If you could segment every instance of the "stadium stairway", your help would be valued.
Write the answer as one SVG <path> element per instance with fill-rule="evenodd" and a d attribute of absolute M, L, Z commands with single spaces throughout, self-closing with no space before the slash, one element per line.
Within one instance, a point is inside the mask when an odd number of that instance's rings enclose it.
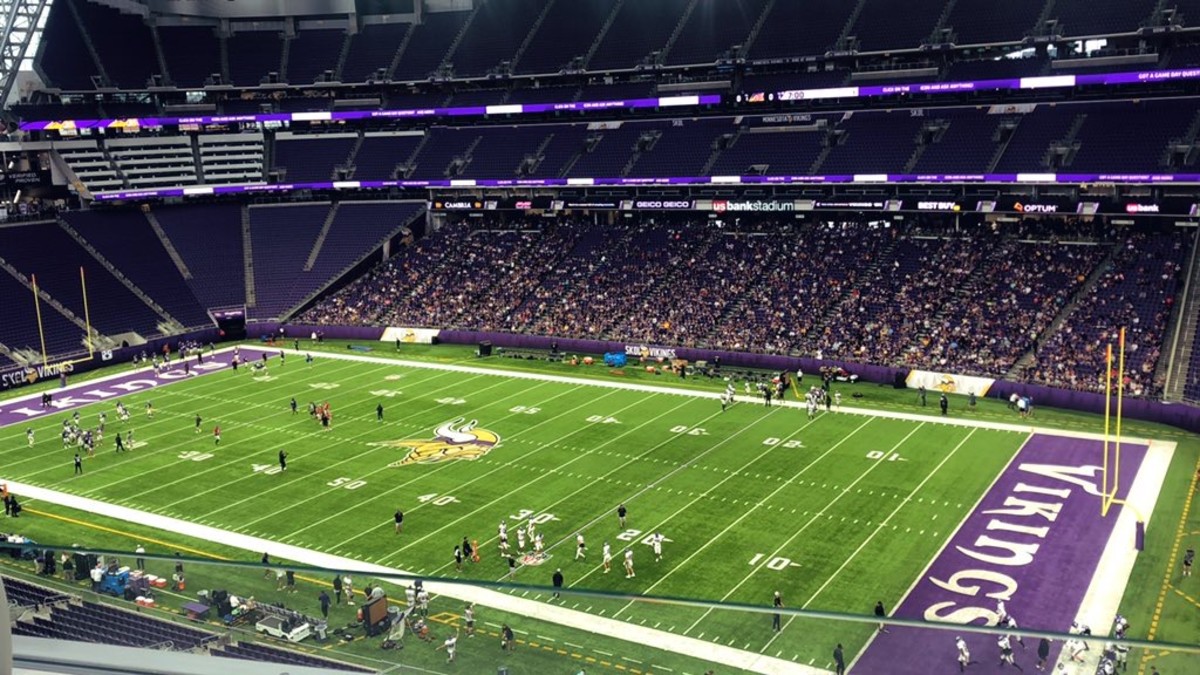
<path fill-rule="evenodd" d="M 1109 249 L 1104 259 L 1094 267 L 1091 273 L 1074 295 L 1062 308 L 1054 319 L 1036 338 L 1035 344 L 1044 345 L 1058 332 L 1072 315 L 1082 299 L 1087 297 L 1111 267 L 1116 249 L 1113 245 L 1109 245 Z M 1023 379 L 1021 373 L 1036 362 L 1036 350 L 1032 348 L 1014 362 L 1013 366 L 1005 373 L 1003 379 L 1007 381 L 1019 381 Z"/>

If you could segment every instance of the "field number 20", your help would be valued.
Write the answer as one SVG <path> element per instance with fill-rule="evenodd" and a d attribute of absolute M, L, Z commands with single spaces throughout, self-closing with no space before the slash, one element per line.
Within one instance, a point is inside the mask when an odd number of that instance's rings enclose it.
<path fill-rule="evenodd" d="M 782 571 L 792 566 L 799 566 L 799 563 L 794 563 L 790 558 L 775 556 L 767 560 L 765 567 L 773 571 Z M 758 553 L 747 563 L 751 566 L 755 566 L 765 558 L 765 554 Z"/>

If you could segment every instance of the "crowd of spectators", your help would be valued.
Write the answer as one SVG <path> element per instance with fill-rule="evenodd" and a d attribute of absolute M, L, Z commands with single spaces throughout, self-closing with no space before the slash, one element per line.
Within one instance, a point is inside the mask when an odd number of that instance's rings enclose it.
<path fill-rule="evenodd" d="M 1187 233 L 1140 234 L 1113 241 L 1113 232 L 1089 225 L 1065 224 L 1068 230 L 1031 226 L 1007 232 L 982 227 L 970 232 L 898 226 L 890 223 L 822 223 L 762 222 L 747 226 L 668 218 L 616 224 L 545 220 L 524 223 L 468 222 L 449 225 L 407 247 L 383 265 L 309 311 L 300 321 L 313 323 L 446 327 L 815 356 L 994 377 L 1004 377 L 1028 353 L 1036 362 L 1021 373 L 1031 381 L 1087 390 L 1103 388 L 1103 346 L 1121 325 L 1128 326 L 1128 392 L 1134 395 L 1154 393 L 1153 376 L 1189 239 Z M 1078 302 L 1059 330 L 1045 333 L 1073 300 Z M 1095 286 L 1077 298 L 1090 276 L 1107 260 Z"/>

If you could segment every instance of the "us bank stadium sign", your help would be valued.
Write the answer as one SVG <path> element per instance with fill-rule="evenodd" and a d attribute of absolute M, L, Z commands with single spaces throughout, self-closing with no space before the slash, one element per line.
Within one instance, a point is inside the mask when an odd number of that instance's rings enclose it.
<path fill-rule="evenodd" d="M 32 367 L 19 368 L 0 373 L 0 389 L 9 389 L 35 383 L 40 380 L 48 378 L 53 378 L 63 374 L 68 374 L 74 371 L 74 363 L 61 363 Z"/>

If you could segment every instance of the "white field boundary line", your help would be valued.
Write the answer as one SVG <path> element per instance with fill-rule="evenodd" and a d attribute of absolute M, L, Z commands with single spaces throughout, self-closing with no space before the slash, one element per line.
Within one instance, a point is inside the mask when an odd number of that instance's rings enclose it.
<path fill-rule="evenodd" d="M 694 464 L 699 460 L 771 416 L 776 411 L 772 411 L 738 430 L 676 468 L 661 478 L 655 480 L 652 485 L 668 478 L 683 469 Z M 448 527 L 468 518 L 503 499 L 528 488 L 551 474 L 544 473 L 524 485 L 520 486 L 463 516 L 442 528 Z M 682 433 L 669 437 L 634 458 L 628 460 L 604 475 L 608 476 L 641 459 L 658 449 L 683 437 Z M 550 508 L 583 490 L 591 487 L 592 483 L 587 483 L 581 488 L 545 508 Z M 720 410 L 690 426 L 697 427 L 720 415 Z M 578 456 L 558 467 L 558 471 L 591 453 L 576 455 Z M 597 449 L 629 433 L 628 431 L 595 448 Z M 422 540 L 418 540 L 401 548 L 397 553 L 414 545 Z M 491 537 L 481 545 L 485 546 L 499 537 Z M 426 534 L 426 538 L 437 532 Z M 443 566 L 438 570 L 447 568 L 448 564 Z M 599 517 L 591 522 L 598 522 Z"/>
<path fill-rule="evenodd" d="M 1083 598 L 1079 612 L 1083 624 L 1100 628 L 1098 635 L 1107 634 L 1107 628 L 1112 625 L 1113 618 L 1120 610 L 1120 602 L 1127 588 L 1137 557 L 1133 539 L 1138 513 L 1147 515 L 1147 529 L 1177 446 L 1174 442 L 1152 441 L 1126 497 L 1134 509 L 1121 507 L 1115 524 Z M 1094 649 L 1085 653 L 1085 664 L 1074 663 L 1060 651 L 1059 664 L 1065 664 L 1067 673 L 1082 675 L 1095 673 L 1100 650 Z"/>
<path fill-rule="evenodd" d="M 888 524 L 920 491 L 957 452 L 967 443 L 978 429 L 972 429 L 925 477 L 868 536 L 803 604 L 801 609 L 807 609 L 815 600 L 852 561 L 861 553 L 880 531 L 884 529 Z M 764 652 L 796 618 L 793 614 L 783 626 L 781 630 L 775 633 L 763 648 Z M 782 547 L 771 555 L 778 555 Z M 760 567 L 752 571 L 751 575 L 758 571 Z M 789 544 L 794 535 L 784 545 Z"/>
<path fill-rule="evenodd" d="M 1030 434 L 995 475 L 986 488 L 982 491 L 974 504 L 965 512 L 963 517 L 960 521 L 950 532 L 942 544 L 919 574 L 915 576 L 909 587 L 891 607 L 899 607 L 913 591 L 922 578 L 928 574 L 929 570 L 947 547 L 952 542 L 971 515 L 977 511 L 981 503 L 992 490 L 1000 479 L 1009 469 L 1034 435 Z M 878 631 L 872 631 L 870 637 L 848 665 L 847 670 L 853 672 L 852 669 L 859 659 L 867 650 L 878 635 Z"/>
<path fill-rule="evenodd" d="M 456 372 L 600 387 L 720 400 L 722 393 L 626 382 L 612 382 L 590 378 L 564 376 L 490 368 L 395 359 L 362 355 L 320 352 L 313 355 L 319 357 L 344 360 L 358 360 L 383 364 L 394 364 L 407 368 L 445 370 Z M 1103 434 L 1018 424 L 964 419 L 953 417 L 941 417 L 866 408 L 843 407 L 836 414 L 853 414 L 900 420 L 1014 432 L 1026 434 L 1030 433 L 1095 440 L 1104 440 Z M 804 402 L 785 400 L 772 401 L 773 406 L 780 406 L 802 410 L 806 408 Z M 761 398 L 737 394 L 734 399 L 743 403 L 761 403 Z M 1150 439 L 1125 436 L 1123 440 L 1130 443 L 1148 444 Z M 304 351 L 283 350 L 303 355 Z"/>
<path fill-rule="evenodd" d="M 428 582 L 424 585 L 431 593 L 499 609 L 538 620 L 552 623 L 710 662 L 769 675 L 825 675 L 826 671 L 755 653 L 685 637 L 625 622 L 592 615 L 563 607 L 464 584 Z M 54 504 L 243 550 L 258 555 L 265 552 L 271 556 L 312 566 L 343 570 L 379 578 L 394 584 L 406 583 L 392 575 L 410 573 L 403 570 L 365 562 L 152 513 L 10 480 L 9 487 L 13 492 Z"/>
<path fill-rule="evenodd" d="M 766 496 L 759 500 L 755 506 L 745 512 L 664 574 L 641 593 L 647 594 L 694 558 L 752 514 L 761 506 L 791 484 L 794 480 L 823 459 L 874 420 L 869 418 L 852 431 L 844 436 L 818 456 L 810 461 L 790 478 L 782 483 Z M 742 469 L 767 455 L 763 452 L 725 479 L 708 489 L 663 520 L 650 532 L 658 532 L 662 525 L 672 520 L 731 478 L 741 473 Z M 790 440 L 817 420 L 812 420 L 795 430 L 779 443 L 768 447 L 772 449 L 782 447 L 786 441 Z M 632 601 L 611 615 L 614 617 L 623 613 L 633 605 Z M 598 568 L 593 568 L 574 582 L 572 586 L 591 575 Z"/>
<path fill-rule="evenodd" d="M 794 540 L 822 517 L 836 503 L 843 497 L 848 494 L 855 485 L 864 479 L 883 463 L 887 461 L 887 457 L 899 449 L 926 424 L 922 423 L 917 425 L 906 434 L 878 459 L 871 463 L 866 470 L 840 491 L 835 497 L 830 500 L 816 513 L 771 553 L 771 557 L 776 556 Z M 766 563 L 754 567 L 744 578 L 724 595 L 719 601 L 723 602 L 732 596 L 739 588 L 753 577 Z M 706 618 L 713 612 L 711 606 L 707 611 L 684 631 L 685 635 L 691 632 Z M 790 616 L 789 623 L 796 617 Z M 768 556 L 763 560 L 770 560 Z"/>

